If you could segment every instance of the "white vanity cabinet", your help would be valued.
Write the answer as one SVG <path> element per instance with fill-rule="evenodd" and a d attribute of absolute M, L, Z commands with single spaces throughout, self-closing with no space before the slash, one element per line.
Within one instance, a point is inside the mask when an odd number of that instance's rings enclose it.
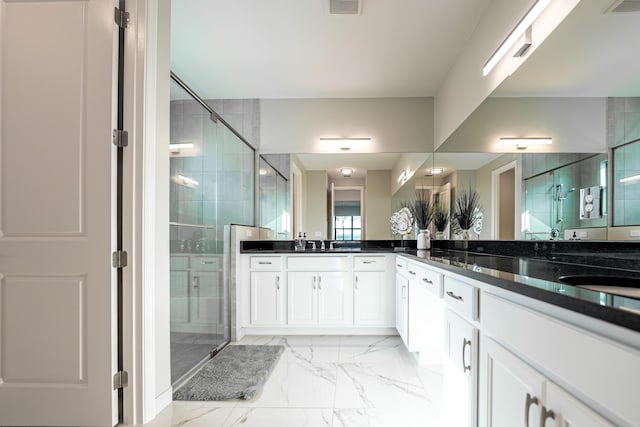
<path fill-rule="evenodd" d="M 288 271 L 287 276 L 288 298 L 288 325 L 307 326 L 313 325 L 332 326 L 349 325 L 353 324 L 353 293 L 352 282 L 347 265 L 347 257 L 327 257 L 302 256 L 298 257 L 289 257 L 287 261 Z"/>
<path fill-rule="evenodd" d="M 483 427 L 517 426 L 566 427 L 572 426 L 589 427 L 640 426 L 640 412 L 637 401 L 637 385 L 640 381 L 640 351 L 612 341 L 554 318 L 486 292 L 482 297 L 483 328 L 480 377 L 479 425 Z"/>
<path fill-rule="evenodd" d="M 408 327 L 409 305 L 409 282 L 407 268 L 407 260 L 401 257 L 397 257 L 396 262 L 395 298 L 395 325 L 398 333 L 404 342 L 405 346 L 409 347 L 409 331 Z"/>
<path fill-rule="evenodd" d="M 477 423 L 478 367 L 479 333 L 477 301 L 478 288 L 473 284 L 445 274 L 443 281 L 444 300 L 446 304 L 445 315 L 445 354 L 443 366 L 443 417 L 446 425 L 465 427 L 475 427 Z"/>
<path fill-rule="evenodd" d="M 408 295 L 408 350 L 418 353 L 420 363 L 429 364 L 441 364 L 444 352 L 444 303 L 442 299 L 442 273 L 430 268 L 423 263 L 407 261 L 407 271 L 409 280 Z"/>
<path fill-rule="evenodd" d="M 270 326 L 285 325 L 285 301 L 286 291 L 281 269 L 281 257 L 277 256 L 265 257 L 250 257 L 251 270 L 249 275 L 250 287 L 250 321 L 252 325 Z"/>
<path fill-rule="evenodd" d="M 354 292 L 354 325 L 359 326 L 395 326 L 395 306 L 391 303 L 394 299 L 394 289 L 390 284 L 394 276 L 388 272 L 393 271 L 394 256 L 374 255 L 376 256 L 354 256 L 354 276 L 353 280 Z"/>

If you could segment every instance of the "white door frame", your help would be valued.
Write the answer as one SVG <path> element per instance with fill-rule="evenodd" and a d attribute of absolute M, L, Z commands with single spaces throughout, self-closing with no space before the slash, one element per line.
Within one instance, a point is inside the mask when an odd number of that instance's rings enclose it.
<path fill-rule="evenodd" d="M 499 217 L 499 205 L 500 201 L 499 194 L 500 188 L 499 181 L 499 176 L 510 169 L 514 169 L 514 177 L 515 181 L 514 190 L 514 240 L 521 239 L 521 215 L 522 209 L 521 202 L 522 198 L 521 169 L 521 164 L 520 160 L 514 160 L 492 171 L 491 180 L 491 216 L 492 220 L 491 239 L 499 239 L 498 231 L 500 218 Z"/>
<path fill-rule="evenodd" d="M 331 202 L 331 210 L 330 227 L 331 233 L 329 237 L 330 240 L 335 240 L 334 218 L 335 214 L 335 191 L 352 190 L 357 190 L 360 194 L 359 198 L 360 202 L 361 222 L 361 240 L 365 240 L 366 232 L 365 228 L 366 221 L 364 207 L 364 186 L 335 186 L 332 182 L 331 189 L 331 195 L 332 193 Z"/>

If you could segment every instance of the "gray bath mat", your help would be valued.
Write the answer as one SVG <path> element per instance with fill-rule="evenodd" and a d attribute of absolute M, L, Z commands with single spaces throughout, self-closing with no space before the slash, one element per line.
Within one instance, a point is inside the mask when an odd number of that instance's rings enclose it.
<path fill-rule="evenodd" d="M 258 392 L 269 376 L 284 349 L 284 346 L 242 345 L 229 345 L 221 351 L 179 389 L 173 395 L 174 400 L 205 401 L 213 401 L 228 400 L 238 398 L 249 400 Z"/>

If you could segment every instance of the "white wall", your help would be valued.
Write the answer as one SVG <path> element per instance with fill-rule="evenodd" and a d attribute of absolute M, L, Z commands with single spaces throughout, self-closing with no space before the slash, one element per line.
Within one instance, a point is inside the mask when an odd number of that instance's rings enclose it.
<path fill-rule="evenodd" d="M 606 152 L 606 131 L 607 127 L 606 98 L 487 98 L 447 140 L 438 150 L 446 152 L 492 152 L 519 151 L 514 147 L 510 148 L 499 144 L 499 137 L 549 136 L 553 138 L 553 144 L 527 148 L 526 152 Z"/>
<path fill-rule="evenodd" d="M 277 99 L 261 100 L 261 132 L 260 153 L 319 153 L 328 151 L 319 141 L 319 137 L 372 137 L 372 142 L 366 152 L 431 152 L 433 148 L 433 98 L 355 98 L 351 99 Z"/>
<path fill-rule="evenodd" d="M 497 88 L 499 84 L 516 70 L 538 47 L 581 0 L 571 0 L 552 2 L 534 24 L 532 35 L 532 46 L 523 58 L 513 58 L 509 52 L 487 77 L 482 75 L 482 68 L 489 58 L 529 9 L 533 2 L 529 0 L 493 0 L 485 12 L 468 42 L 436 94 L 434 107 L 435 111 L 435 148 L 439 147 L 464 120 Z"/>
<path fill-rule="evenodd" d="M 364 195 L 366 214 L 365 218 L 366 222 L 365 228 L 366 238 L 369 240 L 381 240 L 392 239 L 390 226 L 391 206 L 391 188 L 390 184 L 391 176 L 391 172 L 387 170 L 371 170 L 367 172 L 365 191 Z"/>
<path fill-rule="evenodd" d="M 327 239 L 327 180 L 327 173 L 324 171 L 307 171 L 305 186 L 302 192 L 306 194 L 305 204 L 303 206 L 303 222 L 302 231 L 306 233 L 309 240 Z"/>

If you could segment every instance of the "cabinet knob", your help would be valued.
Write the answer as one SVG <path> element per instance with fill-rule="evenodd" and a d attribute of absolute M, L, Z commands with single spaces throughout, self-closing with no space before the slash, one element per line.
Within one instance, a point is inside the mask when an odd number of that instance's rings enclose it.
<path fill-rule="evenodd" d="M 531 395 L 531 394 L 527 393 L 526 397 L 525 406 L 524 416 L 525 418 L 525 427 L 529 427 L 530 426 L 529 419 L 530 413 L 530 409 L 532 404 L 538 405 L 539 401 L 537 397 Z"/>

